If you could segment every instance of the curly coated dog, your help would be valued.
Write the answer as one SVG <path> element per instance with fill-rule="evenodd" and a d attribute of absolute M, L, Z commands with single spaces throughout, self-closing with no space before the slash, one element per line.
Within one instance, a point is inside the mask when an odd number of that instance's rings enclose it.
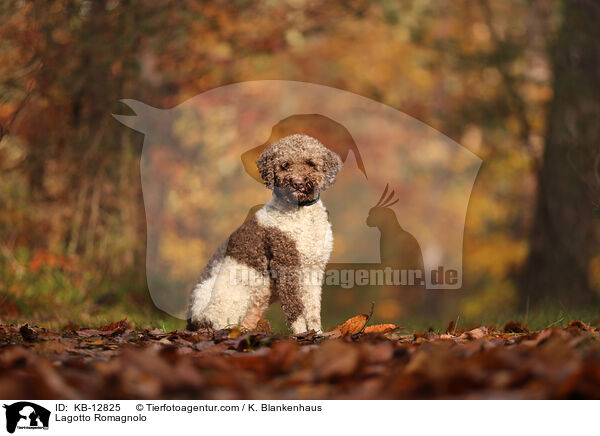
<path fill-rule="evenodd" d="M 332 185 L 342 165 L 341 158 L 314 138 L 303 134 L 294 134 L 281 139 L 264 150 L 256 162 L 265 185 L 274 192 L 272 199 L 232 234 L 211 258 L 190 295 L 188 310 L 188 329 L 209 328 L 221 329 L 231 325 L 239 325 L 248 329 L 254 329 L 267 307 L 276 300 L 280 300 L 288 326 L 294 334 L 312 330 L 321 332 L 321 289 L 324 273 L 333 245 L 333 236 L 326 210 L 320 199 L 320 193 Z"/>

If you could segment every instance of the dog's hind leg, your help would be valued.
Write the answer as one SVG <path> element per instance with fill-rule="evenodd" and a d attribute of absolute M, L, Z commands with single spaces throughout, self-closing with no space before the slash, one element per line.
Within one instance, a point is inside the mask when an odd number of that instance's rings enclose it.
<path fill-rule="evenodd" d="M 251 267 L 239 262 L 227 255 L 224 259 L 213 285 L 210 300 L 198 318 L 200 324 L 208 324 L 215 329 L 221 329 L 237 325 L 242 325 L 251 307 L 256 306 L 261 309 L 268 303 L 269 295 L 269 277 Z"/>
<path fill-rule="evenodd" d="M 187 328 L 190 330 L 196 330 L 201 327 L 212 327 L 205 322 L 200 323 L 201 315 L 209 304 L 217 277 L 223 264 L 223 261 L 227 246 L 227 240 L 219 248 L 211 258 L 200 276 L 190 295 L 187 314 Z"/>

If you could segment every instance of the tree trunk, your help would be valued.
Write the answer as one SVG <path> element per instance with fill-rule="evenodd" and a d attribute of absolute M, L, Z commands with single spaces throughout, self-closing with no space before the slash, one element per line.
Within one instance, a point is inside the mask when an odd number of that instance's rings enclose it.
<path fill-rule="evenodd" d="M 564 0 L 564 21 L 555 47 L 554 58 L 554 98 L 549 115 L 543 166 L 538 176 L 538 195 L 533 225 L 530 237 L 530 252 L 520 276 L 520 299 L 535 305 L 546 303 L 564 306 L 581 305 L 598 299 L 598 294 L 590 288 L 588 277 L 588 267 L 593 254 L 597 251 L 598 220 L 594 219 L 594 205 L 598 197 L 597 171 L 594 167 L 600 152 L 600 43 L 600 3 L 593 0 Z"/>

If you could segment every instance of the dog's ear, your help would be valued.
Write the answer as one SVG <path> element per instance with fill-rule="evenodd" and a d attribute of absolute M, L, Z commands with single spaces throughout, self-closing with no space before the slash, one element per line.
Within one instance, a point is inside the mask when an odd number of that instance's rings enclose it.
<path fill-rule="evenodd" d="M 328 149 L 326 149 L 324 156 L 324 181 L 323 185 L 321 189 L 324 190 L 333 184 L 335 180 L 338 173 L 342 167 L 342 161 L 338 154 Z"/>
<path fill-rule="evenodd" d="M 265 149 L 259 156 L 256 162 L 259 172 L 266 186 L 270 189 L 274 189 L 275 177 L 274 167 L 275 163 L 275 152 L 272 146 Z"/>

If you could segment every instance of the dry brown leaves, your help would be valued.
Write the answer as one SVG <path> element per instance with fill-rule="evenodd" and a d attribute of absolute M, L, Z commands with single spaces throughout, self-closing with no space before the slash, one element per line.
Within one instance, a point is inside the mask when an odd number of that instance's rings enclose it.
<path fill-rule="evenodd" d="M 399 327 L 393 324 L 383 324 L 368 326 L 367 325 L 372 313 L 370 314 L 361 314 L 353 317 L 341 324 L 337 326 L 329 332 L 325 333 L 325 336 L 329 338 L 338 338 L 350 335 L 356 335 L 362 333 L 376 333 L 385 334 L 397 330 Z"/>
<path fill-rule="evenodd" d="M 300 336 L 288 336 L 267 332 L 244 332 L 238 329 L 198 332 L 183 331 L 133 330 L 125 319 L 97 329 L 74 329 L 60 333 L 29 325 L 0 325 L 0 399 L 116 399 L 187 398 L 210 399 L 293 399 L 492 398 L 600 398 L 600 331 L 596 328 L 575 320 L 562 329 L 557 327 L 531 332 L 523 325 L 507 325 L 500 331 L 486 326 L 460 332 L 453 326 L 443 335 L 420 333 L 406 335 L 390 333 L 394 325 L 367 326 L 368 315 L 358 315 L 337 327 L 329 334 L 319 335 L 311 333 Z"/>

